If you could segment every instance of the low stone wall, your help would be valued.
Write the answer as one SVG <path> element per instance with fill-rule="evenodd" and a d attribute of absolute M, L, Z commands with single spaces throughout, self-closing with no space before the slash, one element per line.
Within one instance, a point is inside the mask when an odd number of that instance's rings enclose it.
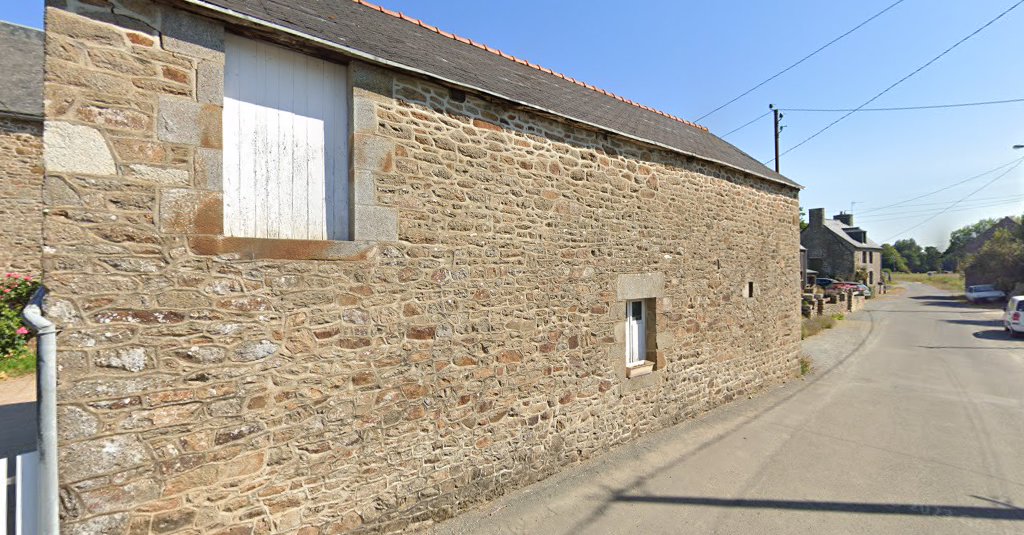
<path fill-rule="evenodd" d="M 848 293 L 837 294 L 815 300 L 814 306 L 811 307 L 811 316 L 832 316 L 838 314 L 844 314 L 857 311 L 864 307 L 865 299 L 863 295 Z"/>

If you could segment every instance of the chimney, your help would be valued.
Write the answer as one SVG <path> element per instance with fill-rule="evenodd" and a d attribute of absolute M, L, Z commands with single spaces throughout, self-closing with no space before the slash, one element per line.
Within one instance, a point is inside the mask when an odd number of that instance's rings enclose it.
<path fill-rule="evenodd" d="M 823 226 L 824 214 L 824 208 L 815 208 L 808 211 L 808 219 L 809 227 L 819 228 Z"/>
<path fill-rule="evenodd" d="M 846 226 L 853 226 L 853 214 L 845 212 L 841 212 L 837 215 L 833 216 L 833 219 L 840 221 Z"/>

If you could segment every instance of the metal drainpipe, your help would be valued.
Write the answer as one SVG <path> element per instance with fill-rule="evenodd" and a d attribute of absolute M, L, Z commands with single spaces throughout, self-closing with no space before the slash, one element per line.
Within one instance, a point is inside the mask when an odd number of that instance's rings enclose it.
<path fill-rule="evenodd" d="M 43 317 L 40 307 L 46 294 L 46 288 L 41 286 L 32 296 L 28 305 L 24 308 L 22 316 L 37 335 L 37 418 L 38 422 L 37 441 L 39 454 L 38 519 L 39 535 L 59 535 L 57 438 L 56 409 L 56 329 L 54 323 Z"/>

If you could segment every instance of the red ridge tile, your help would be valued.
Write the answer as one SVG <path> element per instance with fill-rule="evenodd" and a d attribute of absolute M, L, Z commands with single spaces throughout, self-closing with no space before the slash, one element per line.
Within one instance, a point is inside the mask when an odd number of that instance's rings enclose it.
<path fill-rule="evenodd" d="M 649 111 L 698 129 L 708 131 L 706 127 L 636 102 L 586 83 L 564 75 L 555 71 L 508 54 L 488 46 L 448 32 L 419 20 L 407 16 L 400 12 L 392 11 L 364 0 L 352 0 L 356 3 L 417 25 L 453 40 L 474 46 L 481 49 L 504 58 L 576 84 L 588 89 L 613 98 L 636 107 Z"/>

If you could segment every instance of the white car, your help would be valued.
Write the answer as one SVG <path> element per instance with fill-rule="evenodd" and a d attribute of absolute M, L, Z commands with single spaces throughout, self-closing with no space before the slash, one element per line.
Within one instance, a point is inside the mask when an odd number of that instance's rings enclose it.
<path fill-rule="evenodd" d="M 1024 296 L 1015 296 L 1010 298 L 1005 310 L 1004 319 L 1004 328 L 1010 333 L 1011 337 L 1016 337 L 1020 335 L 1024 335 Z"/>
<path fill-rule="evenodd" d="M 994 285 L 975 285 L 967 287 L 966 297 L 969 302 L 975 303 L 1004 300 L 1006 297 L 1005 293 L 995 288 Z"/>

